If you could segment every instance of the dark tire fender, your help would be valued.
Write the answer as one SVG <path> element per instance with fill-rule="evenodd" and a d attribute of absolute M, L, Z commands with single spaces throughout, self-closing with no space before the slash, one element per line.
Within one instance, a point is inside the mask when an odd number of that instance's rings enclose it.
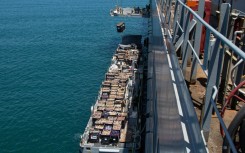
<path fill-rule="evenodd" d="M 245 122 L 244 124 L 245 116 L 245 105 L 243 105 L 243 106 L 238 112 L 230 124 L 228 128 L 228 131 L 232 139 L 234 139 L 236 133 L 240 125 L 240 127 L 239 136 L 239 140 L 242 151 L 244 152 L 245 146 L 244 147 L 245 141 L 245 136 L 244 138 L 245 132 Z M 224 137 L 222 151 L 224 153 L 228 153 L 233 152 L 230 150 L 230 146 L 227 139 L 225 138 L 227 137 Z"/>

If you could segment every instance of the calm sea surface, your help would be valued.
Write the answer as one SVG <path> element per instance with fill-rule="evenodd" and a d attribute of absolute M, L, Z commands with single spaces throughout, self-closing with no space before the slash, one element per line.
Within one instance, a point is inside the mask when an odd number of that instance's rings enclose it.
<path fill-rule="evenodd" d="M 78 152 L 80 136 L 83 132 L 90 115 L 90 107 L 95 101 L 101 82 L 108 67 L 112 56 L 118 44 L 121 40 L 121 35 L 116 32 L 115 25 L 120 21 L 124 21 L 126 24 L 125 34 L 146 34 L 147 28 L 147 19 L 143 18 L 111 17 L 108 12 L 118 3 L 114 0 L 1 0 L 0 3 L 0 153 L 71 153 Z M 145 6 L 147 0 L 125 0 L 121 3 L 124 7 L 129 6 Z"/>

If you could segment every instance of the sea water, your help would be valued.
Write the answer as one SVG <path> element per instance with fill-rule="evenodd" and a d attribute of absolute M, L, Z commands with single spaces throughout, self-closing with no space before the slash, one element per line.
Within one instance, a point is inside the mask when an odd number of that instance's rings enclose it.
<path fill-rule="evenodd" d="M 118 44 L 121 40 L 122 34 L 116 33 L 116 24 L 121 21 L 125 22 L 126 26 L 125 34 L 141 34 L 146 37 L 148 19 L 137 17 L 111 17 L 109 13 L 111 9 L 118 5 L 134 7 L 145 7 L 148 1 L 144 0 L 125 0 L 118 2 L 115 0 L 1 0 L 0 3 L 0 153 L 71 153 L 78 152 L 80 136 L 82 134 L 90 116 L 90 108 L 95 102 L 101 82 L 110 63 L 111 58 Z"/>

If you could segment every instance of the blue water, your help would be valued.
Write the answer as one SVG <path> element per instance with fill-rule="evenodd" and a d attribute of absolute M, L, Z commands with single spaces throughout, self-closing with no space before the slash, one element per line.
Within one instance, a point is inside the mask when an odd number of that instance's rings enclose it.
<path fill-rule="evenodd" d="M 120 21 L 124 21 L 126 24 L 125 34 L 141 34 L 145 35 L 147 30 L 147 19 L 143 18 L 113 17 L 109 16 L 109 10 L 113 8 L 117 2 L 112 0 L 5 0 L 1 0 L 0 3 L 0 153 L 71 153 L 78 152 L 80 136 L 83 132 L 90 115 L 90 107 L 95 101 L 99 88 L 100 84 L 103 79 L 111 58 L 117 45 L 121 40 L 121 35 L 116 32 L 115 25 Z M 145 6 L 147 0 L 125 0 L 121 3 L 124 7 L 129 6 Z"/>

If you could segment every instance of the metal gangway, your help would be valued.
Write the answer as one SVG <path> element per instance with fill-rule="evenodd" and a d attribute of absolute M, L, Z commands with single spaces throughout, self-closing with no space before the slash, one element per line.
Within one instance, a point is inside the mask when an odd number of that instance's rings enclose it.
<path fill-rule="evenodd" d="M 195 153 L 208 152 L 206 143 L 209 137 L 211 116 L 213 108 L 218 117 L 226 135 L 228 135 L 228 132 L 216 106 L 217 90 L 220 81 L 223 62 L 223 58 L 225 50 L 229 50 L 236 54 L 238 59 L 245 60 L 245 53 L 224 36 L 227 31 L 227 23 L 226 19 L 230 11 L 230 5 L 226 4 L 222 5 L 220 18 L 221 24 L 219 28 L 221 32 L 217 31 L 203 20 L 204 1 L 199 1 L 198 12 L 195 12 L 187 6 L 180 0 L 152 0 L 150 4 L 151 6 L 151 17 L 149 21 L 148 75 L 147 80 L 147 98 L 145 150 L 146 153 L 157 153 L 161 152 L 172 153 L 191 152 Z M 206 88 L 203 119 L 199 123 L 185 79 L 186 68 L 189 61 L 192 63 L 190 80 L 195 83 L 197 72 L 197 66 L 199 65 L 208 78 Z M 201 34 L 203 26 L 206 27 L 206 32 L 204 58 L 202 61 L 199 57 L 199 52 L 201 40 Z M 180 66 L 176 53 L 176 49 L 181 49 L 182 61 Z M 217 39 L 211 48 L 210 47 L 210 33 Z M 231 138 L 227 136 L 232 151 L 236 152 L 235 146 L 232 142 Z M 195 34 L 190 34 L 195 28 Z"/>

